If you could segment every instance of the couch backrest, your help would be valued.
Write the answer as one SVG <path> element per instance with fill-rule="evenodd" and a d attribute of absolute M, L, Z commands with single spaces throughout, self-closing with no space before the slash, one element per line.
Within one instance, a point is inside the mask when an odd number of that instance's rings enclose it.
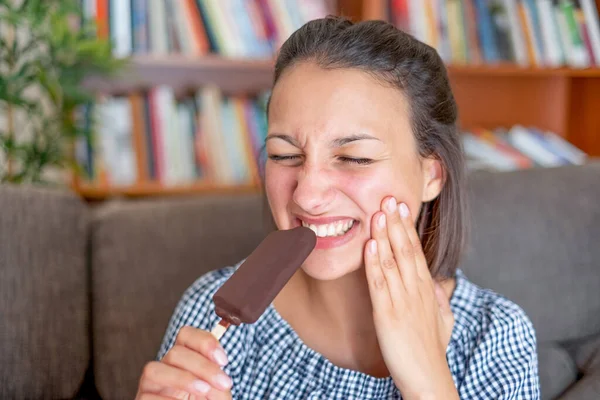
<path fill-rule="evenodd" d="M 470 183 L 472 227 L 470 246 L 463 268 L 470 279 L 481 286 L 492 289 L 513 300 L 523 308 L 535 326 L 538 343 L 539 373 L 543 399 L 585 399 L 598 398 L 598 383 L 600 372 L 600 163 L 583 166 L 528 170 L 510 173 L 478 173 L 471 176 Z"/>
<path fill-rule="evenodd" d="M 73 195 L 60 191 L 22 186 L 14 186 L 2 184 L 0 191 L 0 399 L 70 398 L 75 395 L 83 379 L 89 359 L 88 306 L 86 259 L 88 211 L 83 203 Z"/>
<path fill-rule="evenodd" d="M 0 185 L 0 398 L 71 398 L 83 380 L 90 353 L 88 282 L 92 279 L 94 353 L 96 384 L 103 398 L 133 398 L 143 364 L 155 357 L 169 319 L 182 293 L 197 278 L 209 270 L 238 262 L 255 248 L 265 233 L 263 204 L 259 195 L 205 197 L 108 203 L 91 212 L 77 197 L 63 191 L 22 186 Z M 507 296 L 523 307 L 535 325 L 540 343 L 561 343 L 549 349 L 558 354 L 555 363 L 566 361 L 562 343 L 583 338 L 581 343 L 596 343 L 600 325 L 600 164 L 502 173 L 474 173 L 469 178 L 472 224 L 470 247 L 462 267 L 472 281 Z M 575 361 L 581 366 L 592 358 L 579 355 L 597 353 L 595 344 L 590 352 L 576 351 Z M 562 390 L 559 384 L 548 379 L 545 383 L 548 393 Z M 552 363 L 544 361 L 541 352 L 541 373 Z M 88 274 L 88 264 L 92 266 L 91 278 Z"/>
<path fill-rule="evenodd" d="M 496 290 L 522 306 L 534 324 L 540 341 L 560 341 L 579 338 L 600 333 L 600 163 L 582 166 L 530 170 L 501 174 L 485 173 L 472 174 L 470 181 L 472 233 L 470 248 L 463 267 L 469 278 L 482 286 Z"/>
<path fill-rule="evenodd" d="M 235 263 L 250 254 L 264 235 L 263 220 L 264 209 L 259 195 L 190 198 L 185 200 L 150 200 L 109 204 L 100 208 L 95 215 L 92 229 L 93 245 L 94 352 L 96 381 L 100 394 L 106 399 L 133 398 L 143 365 L 155 357 L 169 319 L 183 291 L 206 271 Z M 583 166 L 501 173 L 477 172 L 469 176 L 469 191 L 471 199 L 472 237 L 462 268 L 472 281 L 505 295 L 523 307 L 533 321 L 541 342 L 556 341 L 600 333 L 600 244 L 600 164 Z M 572 381 L 570 375 L 553 387 L 551 379 L 544 379 L 548 395 L 558 393 Z"/>
<path fill-rule="evenodd" d="M 96 385 L 101 396 L 106 399 L 122 399 L 134 397 L 144 363 L 155 359 L 169 319 L 185 289 L 207 271 L 234 264 L 250 254 L 264 236 L 262 205 L 260 195 L 234 196 L 201 197 L 188 199 L 148 200 L 108 204 L 97 210 L 92 227 L 93 246 L 92 254 L 94 357 Z"/>

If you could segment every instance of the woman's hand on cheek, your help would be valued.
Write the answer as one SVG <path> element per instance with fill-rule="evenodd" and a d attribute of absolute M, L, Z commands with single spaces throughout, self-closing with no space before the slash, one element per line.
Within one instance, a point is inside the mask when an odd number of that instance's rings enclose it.
<path fill-rule="evenodd" d="M 405 205 L 397 206 L 394 198 L 386 198 L 382 204 L 382 212 L 376 212 L 371 222 L 372 240 L 368 241 L 364 252 L 366 271 L 373 308 L 373 314 L 380 348 L 386 364 L 396 385 L 405 399 L 436 398 L 453 399 L 458 397 L 446 359 L 446 349 L 449 342 L 454 320 L 448 301 L 441 288 L 433 282 L 411 215 Z"/>

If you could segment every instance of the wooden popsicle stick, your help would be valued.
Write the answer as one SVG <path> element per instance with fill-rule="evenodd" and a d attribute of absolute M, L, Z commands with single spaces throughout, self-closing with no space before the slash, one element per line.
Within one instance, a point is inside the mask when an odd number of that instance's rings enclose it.
<path fill-rule="evenodd" d="M 211 334 L 218 340 L 222 339 L 221 338 L 227 330 L 230 324 L 227 321 L 221 320 L 215 325 L 216 326 L 212 329 Z"/>

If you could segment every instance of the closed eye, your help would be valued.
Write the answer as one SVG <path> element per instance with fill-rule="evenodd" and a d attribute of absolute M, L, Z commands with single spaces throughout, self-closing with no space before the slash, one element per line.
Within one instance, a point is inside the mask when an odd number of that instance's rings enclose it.
<path fill-rule="evenodd" d="M 271 154 L 270 156 L 269 154 L 269 158 L 274 161 L 278 161 L 295 160 L 301 157 L 298 155 L 275 155 Z"/>
<path fill-rule="evenodd" d="M 362 165 L 367 165 L 373 163 L 373 159 L 363 158 L 357 158 L 341 156 L 337 158 L 344 163 Z M 280 155 L 270 154 L 269 159 L 276 161 L 289 161 L 301 159 L 302 155 Z"/>
<path fill-rule="evenodd" d="M 353 164 L 363 165 L 367 165 L 372 163 L 373 161 L 372 159 L 364 158 L 359 158 L 345 157 L 343 156 L 338 158 L 340 161 Z"/>

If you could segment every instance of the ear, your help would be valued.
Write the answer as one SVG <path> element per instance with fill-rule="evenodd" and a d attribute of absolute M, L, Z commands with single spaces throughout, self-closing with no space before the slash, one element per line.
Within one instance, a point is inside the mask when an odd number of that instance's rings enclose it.
<path fill-rule="evenodd" d="M 434 158 L 427 158 L 422 161 L 423 181 L 423 193 L 422 202 L 428 202 L 433 200 L 441 193 L 445 180 L 445 172 L 440 161 Z"/>

